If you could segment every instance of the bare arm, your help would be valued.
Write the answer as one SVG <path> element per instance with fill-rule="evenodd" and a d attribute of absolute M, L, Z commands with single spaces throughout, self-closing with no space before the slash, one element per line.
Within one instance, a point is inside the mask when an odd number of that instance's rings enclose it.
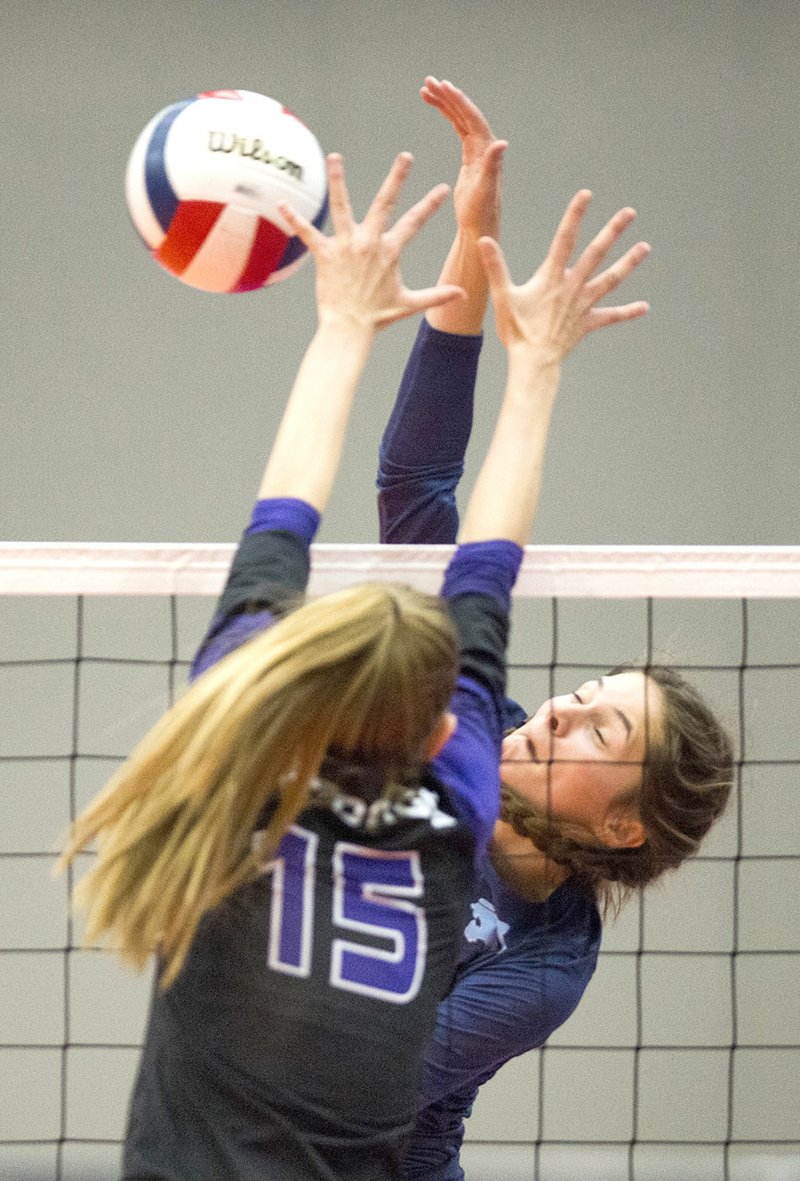
<path fill-rule="evenodd" d="M 259 497 L 291 497 L 305 500 L 320 512 L 326 506 L 338 467 L 354 394 L 377 330 L 395 321 L 462 296 L 458 287 L 441 286 L 413 292 L 404 286 L 399 270 L 401 251 L 448 196 L 448 186 L 438 185 L 388 229 L 390 217 L 413 160 L 408 153 L 399 154 L 361 224 L 355 222 L 345 183 L 341 157 L 332 154 L 327 161 L 333 236 L 327 237 L 284 204 L 280 211 L 315 259 L 318 327 L 298 371 L 260 486 Z"/>
<path fill-rule="evenodd" d="M 458 284 L 466 293 L 465 299 L 429 310 L 427 318 L 431 326 L 441 331 L 463 335 L 475 335 L 481 332 L 488 299 L 488 281 L 477 244 L 482 236 L 498 238 L 500 214 L 500 185 L 502 161 L 507 142 L 496 139 L 484 115 L 466 94 L 449 82 L 428 76 L 420 92 L 423 100 L 442 114 L 450 123 L 460 140 L 462 155 L 461 167 L 453 192 L 457 231 L 439 279 L 441 284 Z"/>
<path fill-rule="evenodd" d="M 572 268 L 568 267 L 592 193 L 582 189 L 569 203 L 544 262 L 525 285 L 512 284 L 500 246 L 491 238 L 482 238 L 480 248 L 494 304 L 498 334 L 508 353 L 508 369 L 506 389 L 492 442 L 475 485 L 459 538 L 461 542 L 505 538 L 524 546 L 528 539 L 537 502 L 550 419 L 560 377 L 561 363 L 585 335 L 597 328 L 634 319 L 646 313 L 648 305 L 642 301 L 606 308 L 595 306 L 627 277 L 649 253 L 649 246 L 641 241 L 599 274 L 594 274 L 636 214 L 629 207 L 618 212 L 583 251 Z"/>

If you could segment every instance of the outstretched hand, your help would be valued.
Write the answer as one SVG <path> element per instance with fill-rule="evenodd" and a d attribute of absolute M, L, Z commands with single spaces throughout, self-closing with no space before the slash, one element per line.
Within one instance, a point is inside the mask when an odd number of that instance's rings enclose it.
<path fill-rule="evenodd" d="M 453 193 L 456 218 L 460 231 L 477 237 L 485 235 L 496 237 L 499 229 L 501 165 L 507 141 L 496 139 L 485 117 L 480 110 L 463 92 L 448 81 L 428 76 L 420 90 L 423 100 L 436 109 L 448 120 L 461 141 L 462 149 L 462 165 Z"/>
<path fill-rule="evenodd" d="M 304 244 L 314 258 L 317 270 L 316 289 L 320 321 L 348 322 L 375 331 L 393 322 L 462 297 L 464 293 L 459 286 L 444 285 L 413 291 L 404 286 L 399 269 L 399 259 L 403 249 L 447 198 L 450 188 L 439 184 L 389 227 L 391 216 L 413 162 L 409 152 L 397 156 L 361 224 L 355 221 L 346 187 L 342 158 L 335 153 L 327 157 L 327 168 L 332 236 L 324 235 L 286 203 L 279 204 L 279 209 L 292 231 Z"/>
<path fill-rule="evenodd" d="M 481 256 L 490 286 L 498 334 L 506 348 L 523 345 L 534 349 L 543 364 L 559 364 L 586 335 L 595 329 L 641 317 L 650 307 L 644 300 L 606 308 L 597 304 L 635 270 L 651 251 L 648 244 L 640 241 L 614 263 L 596 274 L 612 248 L 637 215 L 632 208 L 624 208 L 614 215 L 583 251 L 573 266 L 569 265 L 592 194 L 582 189 L 572 198 L 560 223 L 544 261 L 528 282 L 516 287 L 511 280 L 502 251 L 494 239 L 483 237 L 480 243 Z"/>

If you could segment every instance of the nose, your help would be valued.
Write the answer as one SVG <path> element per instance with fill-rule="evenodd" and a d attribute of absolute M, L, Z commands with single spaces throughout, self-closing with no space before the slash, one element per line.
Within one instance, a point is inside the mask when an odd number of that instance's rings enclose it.
<path fill-rule="evenodd" d="M 568 697 L 553 699 L 550 704 L 547 719 L 549 733 L 555 737 L 564 737 L 568 732 L 575 718 L 580 706 Z"/>

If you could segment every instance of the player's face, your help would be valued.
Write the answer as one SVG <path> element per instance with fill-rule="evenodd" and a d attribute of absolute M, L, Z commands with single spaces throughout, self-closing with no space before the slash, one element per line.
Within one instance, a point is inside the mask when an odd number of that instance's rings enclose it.
<path fill-rule="evenodd" d="M 573 693 L 548 699 L 525 723 L 503 740 L 500 777 L 522 798 L 555 818 L 581 825 L 603 844 L 639 844 L 644 838 L 640 828 L 633 834 L 609 826 L 615 815 L 615 803 L 640 784 L 646 743 L 658 743 L 663 725 L 664 702 L 660 688 L 640 672 L 632 671 L 602 677 L 585 682 Z"/>

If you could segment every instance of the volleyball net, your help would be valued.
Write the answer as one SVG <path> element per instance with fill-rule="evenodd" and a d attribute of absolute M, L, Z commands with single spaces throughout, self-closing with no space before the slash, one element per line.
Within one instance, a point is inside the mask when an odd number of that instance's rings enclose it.
<path fill-rule="evenodd" d="M 800 1177 L 800 792 L 800 547 L 529 548 L 516 590 L 510 654 L 509 692 L 528 708 L 624 661 L 671 663 L 696 683 L 727 722 L 737 748 L 736 797 L 696 859 L 627 904 L 617 921 L 606 925 L 598 969 L 578 1010 L 544 1047 L 508 1064 L 482 1090 L 467 1126 L 463 1158 L 468 1181 L 773 1181 Z M 80 948 L 81 930 L 66 906 L 71 877 L 52 878 L 57 838 L 181 689 L 231 560 L 232 546 L 177 546 L 0 544 L 0 1145 L 0 1176 L 22 1181 L 90 1181 L 117 1176 L 120 1142 L 145 1019 L 151 981 L 129 973 L 110 953 Z M 315 546 L 311 594 L 370 579 L 402 581 L 437 591 L 448 547 Z"/>

